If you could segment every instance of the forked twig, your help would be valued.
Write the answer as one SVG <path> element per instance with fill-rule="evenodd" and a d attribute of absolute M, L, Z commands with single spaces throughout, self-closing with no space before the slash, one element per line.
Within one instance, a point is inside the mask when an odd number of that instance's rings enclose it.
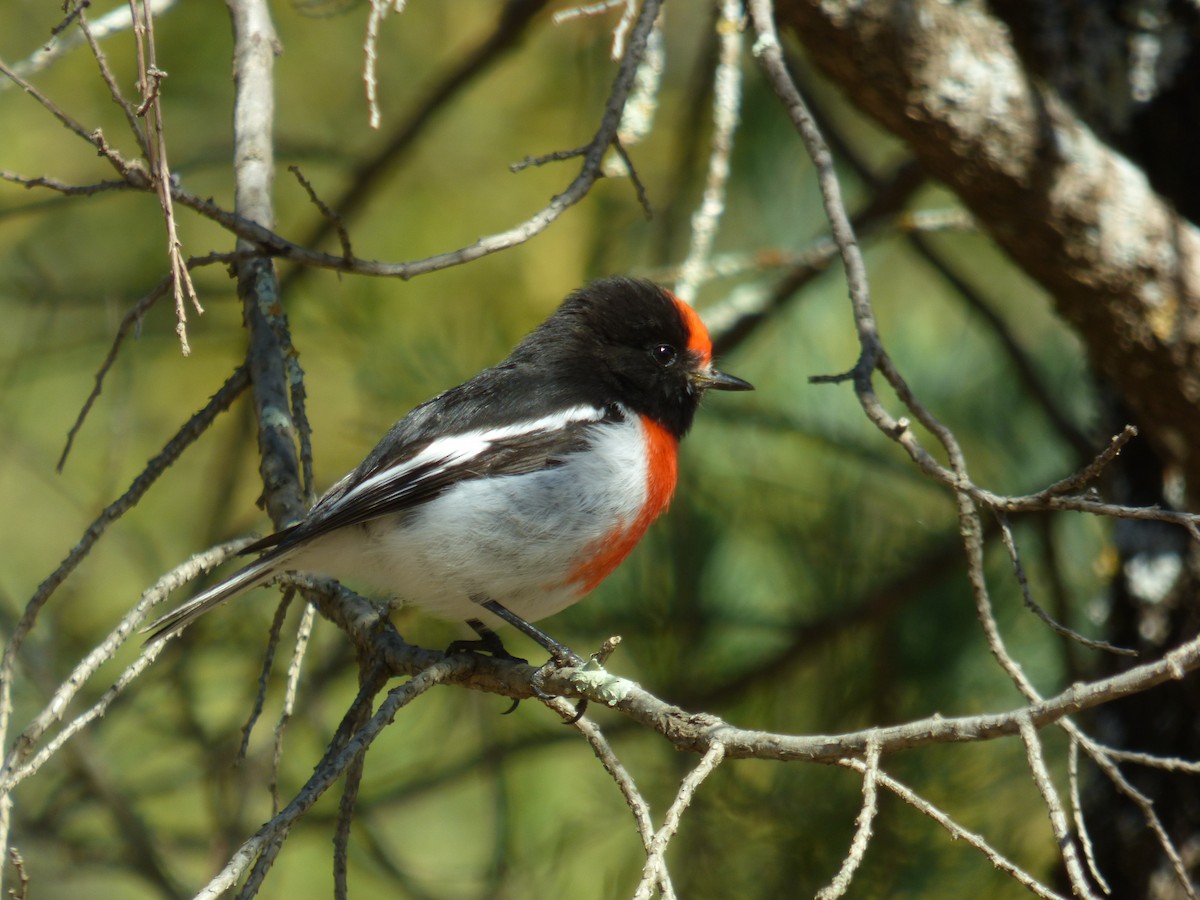
<path fill-rule="evenodd" d="M 1095 900 L 1096 896 L 1092 890 L 1082 866 L 1078 849 L 1071 833 L 1067 818 L 1046 765 L 1040 739 L 1032 722 L 1028 717 L 1023 716 L 1019 718 L 1020 733 L 1026 748 L 1026 754 L 1034 781 L 1041 793 L 1048 812 L 1052 828 L 1073 889 L 1075 896 Z"/>
<path fill-rule="evenodd" d="M 993 847 L 980 835 L 961 826 L 951 817 L 898 780 L 881 771 L 878 775 L 878 783 L 918 811 L 938 824 L 955 840 L 960 840 L 977 850 L 998 870 L 1006 874 L 1028 890 L 1045 900 L 1066 900 L 1063 896 L 1042 884 L 1031 874 L 1018 866 Z M 848 758 L 843 760 L 839 764 L 865 774 L 867 764 L 861 759 Z"/>
<path fill-rule="evenodd" d="M 649 900 L 655 885 L 659 883 L 666 873 L 665 854 L 668 845 L 678 828 L 683 814 L 690 805 L 697 789 L 712 773 L 725 757 L 725 746 L 719 741 L 714 741 L 705 752 L 701 760 L 682 781 L 675 798 L 664 817 L 664 823 L 654 835 L 642 873 L 642 877 L 633 896 L 635 900 Z"/>
<path fill-rule="evenodd" d="M 874 819 L 878 810 L 877 787 L 880 771 L 880 748 L 877 741 L 869 739 L 864 757 L 863 804 L 856 821 L 856 831 L 849 850 L 838 873 L 830 883 L 817 892 L 817 900 L 836 900 L 847 893 L 854 874 L 861 863 L 871 838 Z"/>
<path fill-rule="evenodd" d="M 359 756 L 366 751 L 399 710 L 465 665 L 467 661 L 462 656 L 446 658 L 390 691 L 384 701 L 364 726 L 355 733 L 340 750 L 323 762 L 287 806 L 276 815 L 239 847 L 219 873 L 196 894 L 197 900 L 215 900 L 235 885 L 251 866 L 274 855 L 291 828 L 342 775 Z"/>
<path fill-rule="evenodd" d="M 139 76 L 139 88 L 143 103 L 135 110 L 138 116 L 147 115 L 149 160 L 155 189 L 163 215 L 166 228 L 176 316 L 176 332 L 183 356 L 191 355 L 187 335 L 187 306 L 189 302 L 199 315 L 204 311 L 184 260 L 176 222 L 171 186 L 172 178 L 167 159 L 167 146 L 161 100 L 161 85 L 167 73 L 158 67 L 154 31 L 154 19 L 148 0 L 128 0 L 134 20 Z"/>

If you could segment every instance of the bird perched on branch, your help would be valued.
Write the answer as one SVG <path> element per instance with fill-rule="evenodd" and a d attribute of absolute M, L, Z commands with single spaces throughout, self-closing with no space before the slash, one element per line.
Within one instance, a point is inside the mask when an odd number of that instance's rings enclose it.
<path fill-rule="evenodd" d="M 676 483 L 678 442 L 689 430 L 702 395 L 709 389 L 749 391 L 751 384 L 713 369 L 710 335 L 694 310 L 669 292 L 646 281 L 614 277 L 590 284 L 572 294 L 502 362 L 419 406 L 394 425 L 361 465 L 334 485 L 298 523 L 249 545 L 243 553 L 261 553 L 256 560 L 151 624 L 152 640 L 167 639 L 222 603 L 285 572 L 302 572 L 355 581 L 435 616 L 469 623 L 487 650 L 505 653 L 492 628 L 498 618 L 524 631 L 558 658 L 579 659 L 531 624 L 580 600 L 618 566 L 670 502 Z"/>

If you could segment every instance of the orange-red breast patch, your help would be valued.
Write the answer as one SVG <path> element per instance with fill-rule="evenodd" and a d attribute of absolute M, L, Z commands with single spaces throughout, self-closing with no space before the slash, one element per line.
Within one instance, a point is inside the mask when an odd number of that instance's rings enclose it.
<path fill-rule="evenodd" d="M 590 547 L 567 580 L 580 585 L 580 595 L 590 592 L 626 558 L 652 523 L 669 505 L 677 480 L 677 457 L 678 441 L 665 427 L 643 416 L 641 420 L 644 435 L 647 467 L 646 501 L 636 518 L 627 526 L 622 522 L 607 535 Z"/>

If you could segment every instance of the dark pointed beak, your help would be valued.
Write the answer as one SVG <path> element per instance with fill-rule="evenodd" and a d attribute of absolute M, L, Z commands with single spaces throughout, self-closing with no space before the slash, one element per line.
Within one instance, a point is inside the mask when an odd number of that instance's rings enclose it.
<path fill-rule="evenodd" d="M 709 368 L 708 371 L 697 371 L 692 376 L 692 382 L 697 388 L 736 391 L 743 391 L 754 390 L 753 384 L 729 374 L 723 373 L 715 369 Z"/>

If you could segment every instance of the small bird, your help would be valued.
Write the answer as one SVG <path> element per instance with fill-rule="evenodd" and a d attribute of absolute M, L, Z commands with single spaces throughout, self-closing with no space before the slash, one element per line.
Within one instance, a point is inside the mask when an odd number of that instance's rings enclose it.
<path fill-rule="evenodd" d="M 334 485 L 298 523 L 249 545 L 243 552 L 262 554 L 248 565 L 148 626 L 152 640 L 165 640 L 214 607 L 285 572 L 301 572 L 355 581 L 439 618 L 468 622 L 485 650 L 508 656 L 493 629 L 497 618 L 519 628 L 560 659 L 579 659 L 532 624 L 582 599 L 623 561 L 653 522 L 667 507 L 676 485 L 678 441 L 688 432 L 705 390 L 752 390 L 751 384 L 712 368 L 712 340 L 696 312 L 668 291 L 647 281 L 609 277 L 575 291 L 501 363 L 420 405 L 396 423 L 360 465 Z"/>

